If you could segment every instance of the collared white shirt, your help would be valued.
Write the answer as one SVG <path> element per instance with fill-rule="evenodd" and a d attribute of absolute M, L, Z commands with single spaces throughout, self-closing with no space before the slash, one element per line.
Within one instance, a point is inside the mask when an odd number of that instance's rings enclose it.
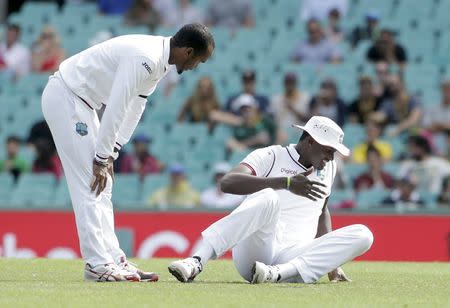
<path fill-rule="evenodd" d="M 7 48 L 5 43 L 3 41 L 0 45 L 0 58 L 2 58 L 5 63 L 7 68 L 11 70 L 20 76 L 22 76 L 29 72 L 31 67 L 31 58 L 30 51 L 23 45 L 17 42 L 13 44 L 10 48 Z"/>
<path fill-rule="evenodd" d="M 72 91 L 96 109 L 101 108 L 102 104 L 107 105 L 102 119 L 97 140 L 96 155 L 101 158 L 106 158 L 112 155 L 115 143 L 122 145 L 128 142 L 145 108 L 148 96 L 153 93 L 158 83 L 165 75 L 170 67 L 168 63 L 170 52 L 170 37 L 143 35 L 125 35 L 108 40 L 85 50 L 73 56 L 62 62 L 59 68 L 62 79 Z"/>
<path fill-rule="evenodd" d="M 330 195 L 332 186 L 336 173 L 336 162 L 333 160 L 326 164 L 323 170 L 315 170 L 307 177 L 311 180 L 320 182 L 326 185 L 326 188 L 319 187 L 326 192 L 326 196 L 316 201 L 294 194 L 285 189 L 276 191 L 280 199 L 281 213 L 280 219 L 278 223 L 278 233 L 277 238 L 283 245 L 306 244 L 315 238 L 317 232 L 318 220 L 321 214 L 326 198 Z M 253 174 L 259 177 L 291 177 L 307 171 L 307 168 L 298 162 L 300 157 L 295 148 L 295 144 L 284 147 L 276 145 L 258 149 L 249 154 L 241 163 L 247 166 L 252 170 Z"/>

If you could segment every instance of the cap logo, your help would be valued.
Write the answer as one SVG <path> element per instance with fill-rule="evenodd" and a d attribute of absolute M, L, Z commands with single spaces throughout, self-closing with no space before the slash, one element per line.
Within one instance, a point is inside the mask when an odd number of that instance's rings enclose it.
<path fill-rule="evenodd" d="M 344 135 L 342 134 L 340 134 L 338 140 L 338 142 L 342 144 L 343 142 Z"/>
<path fill-rule="evenodd" d="M 314 127 L 316 129 L 322 130 L 323 132 L 327 133 L 328 129 L 328 126 L 327 125 L 319 124 L 314 124 L 313 128 Z"/>

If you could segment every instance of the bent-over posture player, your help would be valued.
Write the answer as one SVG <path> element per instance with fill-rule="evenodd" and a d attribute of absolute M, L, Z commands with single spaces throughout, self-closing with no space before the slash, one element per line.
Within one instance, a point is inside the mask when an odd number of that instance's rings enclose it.
<path fill-rule="evenodd" d="M 253 283 L 274 282 L 296 282 L 313 283 L 327 273 L 331 281 L 348 281 L 340 266 L 367 251 L 372 246 L 373 236 L 370 230 L 364 225 L 352 225 L 332 231 L 330 214 L 327 205 L 336 171 L 335 151 L 347 157 L 351 151 L 343 144 L 344 133 L 341 128 L 329 118 L 314 116 L 303 126 L 295 126 L 304 130 L 298 144 L 284 147 L 276 145 L 255 150 L 221 180 L 221 185 L 223 192 L 248 196 L 238 208 L 203 231 L 201 244 L 193 257 L 171 263 L 169 267 L 169 272 L 182 282 L 192 281 L 202 270 L 209 259 L 216 258 L 232 248 L 234 264 L 241 276 L 246 280 Z"/>
<path fill-rule="evenodd" d="M 71 57 L 61 63 L 58 72 L 51 76 L 42 96 L 42 105 L 43 113 L 52 133 L 63 167 L 74 209 L 81 253 L 86 263 L 84 276 L 86 280 L 101 281 L 155 281 L 159 278 L 155 273 L 144 272 L 127 262 L 124 252 L 120 248 L 114 229 L 113 206 L 111 200 L 113 177 L 113 162 L 122 146 L 128 142 L 139 121 L 146 105 L 148 96 L 153 93 L 158 83 L 168 71 L 170 65 L 175 65 L 178 73 L 195 68 L 201 62 L 206 62 L 211 55 L 215 46 L 214 39 L 206 26 L 199 24 L 184 25 L 173 37 L 142 35 L 128 35 L 117 37 L 94 46 Z M 107 105 L 100 123 L 95 109 L 100 109 L 103 105 Z"/>

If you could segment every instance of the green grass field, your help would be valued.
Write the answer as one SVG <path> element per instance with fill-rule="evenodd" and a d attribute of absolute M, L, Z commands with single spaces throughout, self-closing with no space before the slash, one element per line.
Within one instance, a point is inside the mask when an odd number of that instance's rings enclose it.
<path fill-rule="evenodd" d="M 160 281 L 156 283 L 89 283 L 82 280 L 83 261 L 75 261 L 38 259 L 32 260 L 0 259 L 0 307 L 130 307 L 308 307 L 312 306 L 331 307 L 359 307 L 363 306 L 382 307 L 390 306 L 395 307 L 450 307 L 450 264 L 440 263 L 384 263 L 354 262 L 345 266 L 344 270 L 354 281 L 349 283 L 329 283 L 324 277 L 318 284 L 279 284 L 251 285 L 243 281 L 236 271 L 230 261 L 211 261 L 205 270 L 194 283 L 182 284 L 175 280 L 167 271 L 168 259 L 138 260 L 139 266 L 156 271 L 160 274 Z"/>

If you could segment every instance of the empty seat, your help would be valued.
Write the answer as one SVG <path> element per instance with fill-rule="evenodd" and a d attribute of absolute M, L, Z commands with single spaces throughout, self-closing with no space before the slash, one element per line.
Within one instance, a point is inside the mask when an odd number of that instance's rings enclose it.
<path fill-rule="evenodd" d="M 24 208 L 30 208 L 34 207 L 43 208 L 51 206 L 51 199 L 54 193 L 56 186 L 56 178 L 51 174 L 23 174 L 19 179 L 18 183 L 11 193 L 10 204 L 11 207 Z"/>

